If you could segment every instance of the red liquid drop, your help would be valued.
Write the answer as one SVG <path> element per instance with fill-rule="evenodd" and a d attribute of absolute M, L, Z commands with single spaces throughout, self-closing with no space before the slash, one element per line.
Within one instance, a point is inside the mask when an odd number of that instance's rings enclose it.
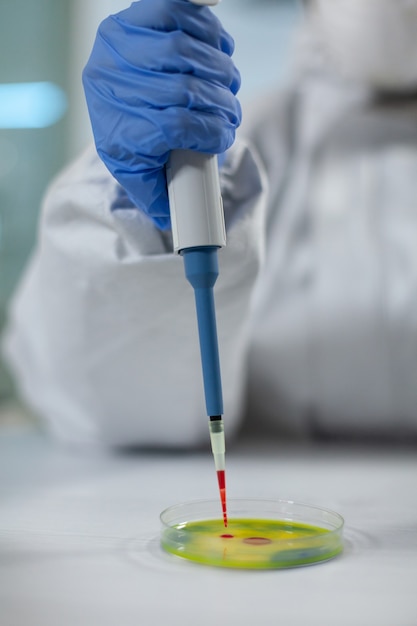
<path fill-rule="evenodd" d="M 219 538 L 229 539 L 234 538 L 234 536 L 230 534 L 224 534 L 219 536 L 221 537 Z"/>
<path fill-rule="evenodd" d="M 225 471 L 226 470 L 218 470 L 217 473 L 221 502 L 222 506 L 224 526 L 227 527 L 228 523 L 227 515 L 226 494 Z"/>

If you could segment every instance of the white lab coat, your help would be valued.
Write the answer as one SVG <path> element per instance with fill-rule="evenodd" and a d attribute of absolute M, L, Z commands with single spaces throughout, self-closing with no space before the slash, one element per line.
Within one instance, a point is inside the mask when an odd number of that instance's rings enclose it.
<path fill-rule="evenodd" d="M 249 358 L 249 406 L 253 414 L 269 425 L 300 434 L 404 439 L 417 436 L 417 97 L 377 98 L 368 90 L 344 85 L 325 75 L 313 73 L 285 97 L 273 97 L 257 108 L 255 121 L 248 120 L 248 132 L 265 166 L 270 185 L 268 197 L 267 256 L 259 282 L 256 307 L 253 317 Z"/>
<path fill-rule="evenodd" d="M 215 286 L 227 435 L 231 439 L 246 413 L 247 420 L 280 436 L 417 436 L 417 98 L 376 99 L 367 89 L 345 86 L 326 74 L 313 71 L 285 93 L 264 96 L 247 117 L 242 133 L 250 143 L 236 143 L 221 174 L 229 243 L 220 254 L 220 278 Z M 45 200 L 37 249 L 11 307 L 5 350 L 24 397 L 60 438 L 70 442 L 111 445 L 188 446 L 208 441 L 192 289 L 184 278 L 181 258 L 172 255 L 170 237 L 157 231 L 146 217 L 130 207 L 126 197 L 91 149 L 54 182 Z"/>
<path fill-rule="evenodd" d="M 53 182 L 44 202 L 37 248 L 12 304 L 4 349 L 14 371 L 23 396 L 60 439 L 77 444 L 164 446 L 184 447 L 206 443 L 208 430 L 204 399 L 193 291 L 185 278 L 182 259 L 172 253 L 172 238 L 156 229 L 150 220 L 131 206 L 126 196 L 91 148 Z M 247 358 L 250 302 L 262 255 L 262 181 L 253 157 L 245 144 L 236 146 L 222 174 L 223 201 L 229 234 L 227 247 L 219 253 L 220 275 L 216 285 L 216 301 L 221 362 L 228 432 L 233 435 L 241 416 Z"/>

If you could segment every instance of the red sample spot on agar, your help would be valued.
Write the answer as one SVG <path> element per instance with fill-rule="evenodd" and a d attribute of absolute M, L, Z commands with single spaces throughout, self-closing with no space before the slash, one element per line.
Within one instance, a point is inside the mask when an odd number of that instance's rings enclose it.
<path fill-rule="evenodd" d="M 224 534 L 219 536 L 221 537 L 219 538 L 229 539 L 234 538 L 234 536 L 230 534 Z"/>
<path fill-rule="evenodd" d="M 262 537 L 251 537 L 249 538 L 245 538 L 243 541 L 244 543 L 252 545 L 266 545 L 272 543 L 270 539 Z"/>

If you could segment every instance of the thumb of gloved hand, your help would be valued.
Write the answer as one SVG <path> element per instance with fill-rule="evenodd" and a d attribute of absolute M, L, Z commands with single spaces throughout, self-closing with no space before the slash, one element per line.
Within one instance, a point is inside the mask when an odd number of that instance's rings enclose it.
<path fill-rule="evenodd" d="M 136 207 L 146 212 L 160 228 L 167 228 L 170 224 L 165 168 L 170 151 L 176 149 L 189 149 L 213 154 L 225 152 L 233 143 L 236 129 L 241 122 L 241 110 L 236 95 L 240 85 L 240 76 L 231 59 L 234 47 L 233 41 L 208 7 L 194 5 L 186 0 L 139 0 L 127 9 L 104 20 L 100 25 L 91 55 L 83 73 L 83 81 L 97 152 L 111 173 L 118 181 Z"/>

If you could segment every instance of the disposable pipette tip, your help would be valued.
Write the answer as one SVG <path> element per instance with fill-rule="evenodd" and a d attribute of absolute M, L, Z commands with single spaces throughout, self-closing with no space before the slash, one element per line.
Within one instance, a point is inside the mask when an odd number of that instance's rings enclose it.
<path fill-rule="evenodd" d="M 219 488 L 220 493 L 220 497 L 222 508 L 224 526 L 226 527 L 228 526 L 227 511 L 226 495 L 225 480 L 225 471 L 220 469 L 217 473 Z"/>
<path fill-rule="evenodd" d="M 228 523 L 226 493 L 225 464 L 225 445 L 224 426 L 222 416 L 216 415 L 218 416 L 210 416 L 209 427 L 211 444 L 217 475 L 222 509 L 224 526 L 227 527 Z"/>

